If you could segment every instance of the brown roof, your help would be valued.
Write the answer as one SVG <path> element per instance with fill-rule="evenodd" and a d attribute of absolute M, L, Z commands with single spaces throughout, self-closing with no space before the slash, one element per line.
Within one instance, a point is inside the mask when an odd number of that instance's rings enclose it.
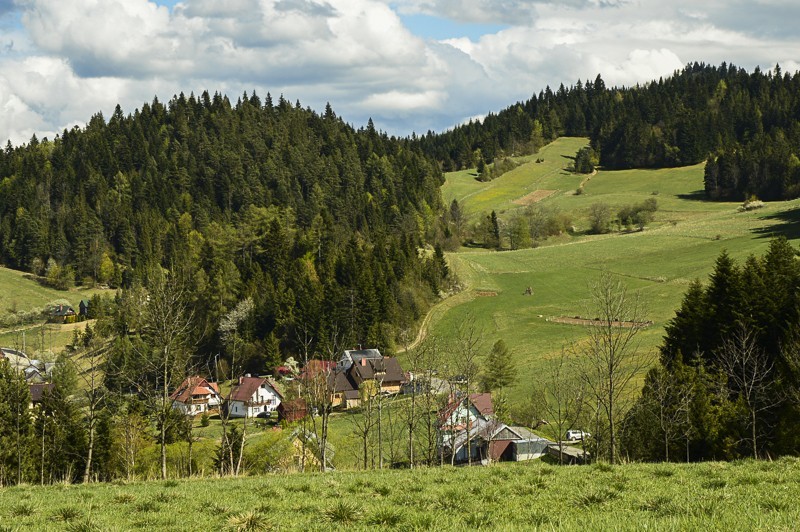
<path fill-rule="evenodd" d="M 329 375 L 329 383 L 332 383 L 332 388 L 334 392 L 342 392 L 355 390 L 357 391 L 358 387 L 352 379 L 349 371 L 337 371 Z"/>
<path fill-rule="evenodd" d="M 266 378 L 254 377 L 240 377 L 240 383 L 232 388 L 230 396 L 230 400 L 235 401 L 247 402 L 250 401 L 253 395 L 263 383 L 270 386 L 274 392 L 279 398 L 283 399 L 282 395 L 274 382 Z"/>
<path fill-rule="evenodd" d="M 55 389 L 55 384 L 51 383 L 40 383 L 38 384 L 30 384 L 29 387 L 31 399 L 31 403 L 40 403 L 46 390 L 51 392 Z"/>
<path fill-rule="evenodd" d="M 381 380 L 384 382 L 406 382 L 405 375 L 397 359 L 392 357 L 384 357 L 380 359 L 361 358 L 360 363 L 354 364 L 349 370 L 359 377 L 361 381 L 368 380 Z"/>
<path fill-rule="evenodd" d="M 486 416 L 494 415 L 491 393 L 475 393 L 469 395 L 469 402 L 472 403 L 481 415 Z M 460 405 L 465 403 L 464 398 L 457 400 L 452 400 L 440 411 L 438 415 L 440 422 L 444 422 L 457 410 Z"/>
<path fill-rule="evenodd" d="M 472 403 L 480 413 L 484 416 L 486 416 L 494 414 L 492 399 L 491 393 L 477 393 L 473 394 L 470 394 L 469 398 Z"/>
<path fill-rule="evenodd" d="M 206 379 L 199 376 L 192 376 L 185 379 L 181 384 L 170 396 L 171 400 L 183 403 L 190 403 L 193 395 L 204 394 L 219 393 L 219 389 L 217 383 L 209 383 Z"/>

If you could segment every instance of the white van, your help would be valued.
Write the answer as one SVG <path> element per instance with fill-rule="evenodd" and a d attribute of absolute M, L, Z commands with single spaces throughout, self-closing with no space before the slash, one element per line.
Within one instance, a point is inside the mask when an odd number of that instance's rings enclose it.
<path fill-rule="evenodd" d="M 573 441 L 585 440 L 592 436 L 587 432 L 581 430 L 575 429 L 573 430 L 568 430 L 566 433 L 566 440 Z"/>

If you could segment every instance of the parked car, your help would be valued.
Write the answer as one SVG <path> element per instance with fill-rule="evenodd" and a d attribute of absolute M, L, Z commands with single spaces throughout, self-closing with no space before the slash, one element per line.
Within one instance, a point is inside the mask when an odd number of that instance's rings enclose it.
<path fill-rule="evenodd" d="M 591 434 L 581 430 L 576 429 L 572 430 L 568 430 L 566 434 L 566 440 L 571 441 L 578 441 L 587 439 L 591 437 Z"/>

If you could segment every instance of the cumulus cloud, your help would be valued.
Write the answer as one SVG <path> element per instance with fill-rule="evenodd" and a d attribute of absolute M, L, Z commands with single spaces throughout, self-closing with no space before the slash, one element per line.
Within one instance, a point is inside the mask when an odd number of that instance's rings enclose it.
<path fill-rule="evenodd" d="M 118 101 L 129 112 L 157 94 L 162 101 L 179 92 L 222 91 L 234 97 L 245 90 L 284 95 L 320 110 L 328 100 L 339 115 L 358 126 L 371 116 L 379 128 L 398 134 L 444 129 L 531 96 L 548 85 L 569 84 L 601 74 L 608 84 L 631 85 L 668 75 L 689 61 L 730 62 L 748 68 L 770 68 L 779 61 L 787 71 L 798 68 L 800 38 L 793 26 L 800 12 L 791 0 L 710 0 L 706 2 L 646 0 L 243 0 L 181 0 L 171 10 L 151 0 L 0 0 L 0 13 L 6 21 L 21 18 L 22 24 L 5 29 L 0 44 L 0 140 L 26 141 L 32 133 L 49 135 L 89 119 L 98 110 L 109 114 Z M 400 14 L 430 15 L 459 22 L 476 22 L 495 29 L 481 37 L 432 41 L 414 34 L 413 20 L 407 28 Z"/>

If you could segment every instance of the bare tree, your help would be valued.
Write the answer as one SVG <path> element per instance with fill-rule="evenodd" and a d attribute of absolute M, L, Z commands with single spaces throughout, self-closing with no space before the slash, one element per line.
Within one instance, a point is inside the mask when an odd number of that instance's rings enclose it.
<path fill-rule="evenodd" d="M 452 379 L 455 384 L 460 387 L 467 401 L 470 394 L 477 383 L 480 372 L 480 359 L 479 345 L 481 334 L 475 324 L 474 316 L 470 316 L 460 323 L 457 329 L 456 341 L 452 355 L 452 361 L 455 374 Z M 468 419 L 466 425 L 467 462 L 471 462 L 472 457 L 471 424 Z"/>
<path fill-rule="evenodd" d="M 138 366 L 146 380 L 137 380 L 141 392 L 145 392 L 153 408 L 159 437 L 161 460 L 161 479 L 167 479 L 167 434 L 174 419 L 170 397 L 170 390 L 183 380 L 185 376 L 194 322 L 194 313 L 189 303 L 187 289 L 180 279 L 156 274 L 150 283 L 142 334 L 145 341 L 145 349 L 138 349 L 139 361 Z"/>
<path fill-rule="evenodd" d="M 724 339 L 722 345 L 715 353 L 718 365 L 727 377 L 729 390 L 743 401 L 748 411 L 748 425 L 754 458 L 758 458 L 759 419 L 762 413 L 771 409 L 779 403 L 778 399 L 773 392 L 774 382 L 772 376 L 774 363 L 763 349 L 758 345 L 756 336 L 746 324 L 739 322 L 730 336 Z"/>
<path fill-rule="evenodd" d="M 634 377 L 650 365 L 651 356 L 639 352 L 638 334 L 646 327 L 643 304 L 638 294 L 629 294 L 625 285 L 607 272 L 603 272 L 597 282 L 590 286 L 590 314 L 596 317 L 588 327 L 588 338 L 575 346 L 578 371 L 588 393 L 587 404 L 596 409 L 596 419 L 599 425 L 603 420 L 608 436 L 608 457 L 611 464 L 615 463 L 617 456 L 617 425 L 631 406 L 633 397 L 628 391 Z M 600 432 L 596 430 L 595 437 L 599 437 Z"/>
<path fill-rule="evenodd" d="M 319 444 L 319 456 L 322 472 L 328 471 L 328 434 L 330 417 L 333 410 L 333 395 L 335 391 L 335 379 L 336 375 L 335 362 L 342 348 L 342 336 L 335 324 L 331 328 L 322 351 L 323 359 L 316 374 L 308 377 L 304 386 L 308 386 L 307 394 L 311 401 L 312 410 L 316 409 L 319 419 L 318 427 L 316 416 L 312 416 L 312 426 L 316 439 Z"/>
<path fill-rule="evenodd" d="M 690 407 L 693 393 L 691 386 L 686 383 L 678 381 L 664 369 L 656 368 L 649 373 L 645 383 L 645 389 L 643 394 L 653 399 L 648 405 L 657 421 L 663 438 L 665 457 L 666 462 L 670 462 L 669 449 L 671 443 L 679 439 L 687 434 L 687 428 L 685 424 L 689 421 Z"/>
<path fill-rule="evenodd" d="M 570 373 L 565 351 L 562 349 L 560 356 L 548 369 L 543 376 L 543 388 L 538 390 L 538 396 L 533 399 L 538 406 L 537 411 L 545 418 L 552 437 L 558 442 L 559 452 L 559 462 L 563 464 L 563 440 L 567 431 L 573 429 L 584 411 L 585 399 L 585 383 L 574 373 Z"/>
<path fill-rule="evenodd" d="M 91 328 L 87 325 L 83 336 L 85 340 L 87 350 L 82 357 L 86 362 L 86 368 L 82 371 L 75 371 L 83 383 L 81 394 L 85 402 L 87 413 L 86 418 L 88 425 L 88 436 L 86 460 L 83 476 L 83 483 L 89 483 L 93 462 L 97 424 L 102 407 L 108 395 L 108 390 L 104 384 L 103 365 L 105 361 L 105 345 L 101 344 L 99 339 L 92 337 Z"/>
<path fill-rule="evenodd" d="M 419 395 L 419 406 L 417 410 L 416 401 L 417 397 L 412 395 L 414 407 L 411 414 L 419 420 L 408 422 L 410 432 L 417 432 L 416 428 L 420 423 L 422 427 L 419 436 L 421 446 L 424 451 L 425 462 L 430 465 L 436 462 L 439 437 L 439 430 L 437 416 L 437 412 L 439 405 L 439 397 L 442 393 L 441 385 L 442 381 L 437 377 L 439 368 L 443 355 L 437 338 L 433 335 L 427 335 L 425 340 L 415 352 L 419 357 L 414 364 L 418 367 L 419 376 L 414 376 L 420 380 L 419 389 L 414 383 L 415 393 Z M 409 446 L 413 449 L 415 437 L 409 433 Z"/>
<path fill-rule="evenodd" d="M 372 444 L 373 432 L 377 424 L 377 405 L 375 389 L 378 384 L 374 381 L 363 381 L 359 387 L 360 401 L 360 406 L 358 412 L 348 417 L 352 426 L 353 434 L 360 440 L 361 448 L 361 459 L 364 470 L 369 469 L 371 451 L 375 452 Z"/>

